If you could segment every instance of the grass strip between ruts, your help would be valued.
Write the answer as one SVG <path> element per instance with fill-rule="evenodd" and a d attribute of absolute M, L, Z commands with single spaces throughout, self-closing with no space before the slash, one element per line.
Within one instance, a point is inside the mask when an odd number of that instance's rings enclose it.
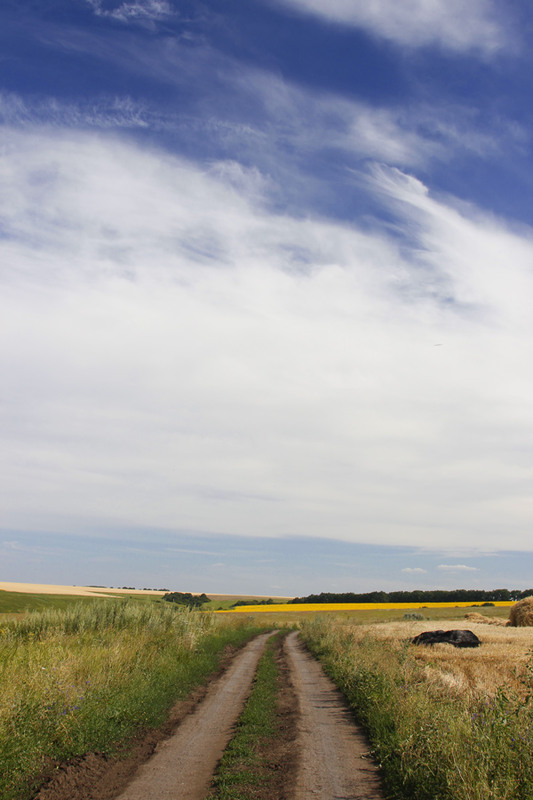
<path fill-rule="evenodd" d="M 259 662 L 251 693 L 236 728 L 236 733 L 226 749 L 213 779 L 212 789 L 208 796 L 208 800 L 248 800 L 265 796 L 264 792 L 268 792 L 269 777 L 264 755 L 268 750 L 268 743 L 276 737 L 278 726 L 277 714 L 278 670 L 276 662 L 276 649 L 279 644 L 279 633 L 267 641 L 265 652 Z"/>

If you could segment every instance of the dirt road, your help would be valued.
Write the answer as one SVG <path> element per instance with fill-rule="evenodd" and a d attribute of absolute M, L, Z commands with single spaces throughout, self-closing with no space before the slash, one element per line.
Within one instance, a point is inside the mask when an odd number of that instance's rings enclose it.
<path fill-rule="evenodd" d="M 243 708 L 251 687 L 257 664 L 270 634 L 263 634 L 255 639 L 237 655 L 230 667 L 218 682 L 212 686 L 206 697 L 193 714 L 186 718 L 172 737 L 161 743 L 153 757 L 140 768 L 135 778 L 116 800 L 202 800 L 208 792 L 213 773 L 231 737 L 232 730 Z"/>
<path fill-rule="evenodd" d="M 324 673 L 321 666 L 307 651 L 294 631 L 278 646 L 279 694 L 278 716 L 279 729 L 275 740 L 267 744 L 268 752 L 262 754 L 272 777 L 261 796 L 273 800 L 382 800 L 378 770 L 368 752 L 368 743 L 347 709 L 340 693 Z M 203 800 L 207 796 L 215 769 L 232 735 L 234 727 L 248 697 L 259 659 L 270 634 L 263 634 L 252 641 L 232 659 L 227 669 L 203 691 L 202 698 L 191 702 L 191 706 L 170 735 L 161 731 L 155 751 L 148 748 L 144 760 L 139 756 L 128 765 L 123 762 L 108 762 L 99 754 L 89 754 L 72 765 L 64 765 L 58 777 L 41 790 L 36 800 Z"/>

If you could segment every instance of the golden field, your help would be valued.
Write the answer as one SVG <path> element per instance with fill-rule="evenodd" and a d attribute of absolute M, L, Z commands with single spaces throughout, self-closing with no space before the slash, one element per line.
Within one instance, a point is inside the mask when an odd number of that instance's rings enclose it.
<path fill-rule="evenodd" d="M 352 611 L 377 610 L 411 610 L 441 608 L 480 608 L 482 604 L 473 604 L 469 602 L 450 602 L 434 603 L 428 602 L 423 604 L 417 603 L 349 603 L 295 604 L 280 604 L 260 606 L 253 605 L 247 606 L 240 606 L 236 608 L 218 612 L 223 613 L 294 612 L 292 613 L 315 612 Z M 509 607 L 515 604 L 515 601 L 497 601 L 491 604 L 495 607 Z"/>
<path fill-rule="evenodd" d="M 401 620 L 370 625 L 352 625 L 344 628 L 354 643 L 359 642 L 368 637 L 396 647 L 433 627 L 445 630 L 461 627 L 467 628 L 477 635 L 482 644 L 477 648 L 458 648 L 445 644 L 413 647 L 411 652 L 421 672 L 422 679 L 434 695 L 455 695 L 464 701 L 466 695 L 479 698 L 493 696 L 500 687 L 520 693 L 525 689 L 522 681 L 526 665 L 530 659 L 533 645 L 533 628 L 514 628 L 464 619 L 459 626 L 457 619 L 438 619 L 438 625 L 424 621 L 405 621 Z"/>

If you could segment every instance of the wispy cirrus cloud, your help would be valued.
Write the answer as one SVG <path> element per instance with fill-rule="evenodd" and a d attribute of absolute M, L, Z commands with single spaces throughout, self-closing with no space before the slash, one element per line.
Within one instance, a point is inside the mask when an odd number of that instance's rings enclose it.
<path fill-rule="evenodd" d="M 360 28 L 371 34 L 403 46 L 414 47 L 437 45 L 452 51 L 476 51 L 486 54 L 493 53 L 506 45 L 509 41 L 505 26 L 496 6 L 491 0 L 422 0 L 372 0 L 332 0 L 326 4 L 320 0 L 271 0 L 291 10 L 314 15 L 328 22 Z"/>
<path fill-rule="evenodd" d="M 0 123 L 6 126 L 31 127 L 42 125 L 76 129 L 93 128 L 104 130 L 116 128 L 147 128 L 154 125 L 155 120 L 146 106 L 126 96 L 118 97 L 102 97 L 88 101 L 73 103 L 61 101 L 54 97 L 45 97 L 28 99 L 16 94 L 0 92 Z"/>
<path fill-rule="evenodd" d="M 411 574 L 426 574 L 428 570 L 419 567 L 417 568 L 413 568 L 407 567 L 400 570 L 404 573 Z"/>
<path fill-rule="evenodd" d="M 275 146 L 280 152 L 287 142 L 297 148 L 298 160 L 312 152 L 336 150 L 351 159 L 375 159 L 400 167 L 417 167 L 426 165 L 434 160 L 445 162 L 461 153 L 470 153 L 480 156 L 493 156 L 504 147 L 513 148 L 522 136 L 519 125 L 507 130 L 502 122 L 495 129 L 493 120 L 490 125 L 478 119 L 472 109 L 459 106 L 418 104 L 414 107 L 381 107 L 331 93 L 307 90 L 281 79 L 277 76 L 263 71 L 249 72 L 245 80 L 229 71 L 228 76 L 229 85 L 233 84 L 236 96 L 240 96 L 244 107 L 256 109 L 258 125 L 267 126 L 269 139 L 265 146 Z"/>
<path fill-rule="evenodd" d="M 176 13 L 170 3 L 165 0 L 134 0 L 134 2 L 127 2 L 115 3 L 115 7 L 107 8 L 104 0 L 86 0 L 93 9 L 96 16 L 106 17 L 123 22 L 142 21 L 155 21 L 167 18 L 172 16 Z"/>
<path fill-rule="evenodd" d="M 112 31 L 65 30 L 56 27 L 46 34 L 47 45 L 57 47 L 61 51 L 87 55 L 129 76 L 133 82 L 141 78 L 180 92 L 179 103 L 167 102 L 160 106 L 147 95 L 142 102 L 110 97 L 65 104 L 54 98 L 32 102 L 19 100 L 25 107 L 16 109 L 17 99 L 13 96 L 4 101 L 7 110 L 23 119 L 31 115 L 45 117 L 47 108 L 52 120 L 64 115 L 65 123 L 75 125 L 94 118 L 95 124 L 110 125 L 115 118 L 119 124 L 145 126 L 172 135 L 178 144 L 189 149 L 194 144 L 199 150 L 253 161 L 266 172 L 282 172 L 303 164 L 309 173 L 311 159 L 330 157 L 334 152 L 351 166 L 361 159 L 372 158 L 402 168 L 425 168 L 434 161 L 443 162 L 465 155 L 494 158 L 522 146 L 528 135 L 522 125 L 494 114 L 480 114 L 475 103 L 465 104 L 440 100 L 381 105 L 310 87 L 281 76 L 279 70 L 269 71 L 254 65 L 246 65 L 234 54 L 211 47 L 201 35 L 193 44 L 179 33 L 165 38 L 143 40 L 142 49 L 134 36 L 118 36 Z"/>

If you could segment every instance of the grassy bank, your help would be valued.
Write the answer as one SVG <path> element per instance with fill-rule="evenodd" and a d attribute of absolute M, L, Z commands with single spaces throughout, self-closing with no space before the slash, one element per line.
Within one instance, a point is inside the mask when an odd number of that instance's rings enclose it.
<path fill-rule="evenodd" d="M 312 651 L 319 656 L 327 671 L 343 691 L 359 719 L 368 731 L 375 756 L 382 767 L 388 795 L 393 800 L 529 800 L 533 797 L 533 685 L 531 661 L 524 661 L 524 641 L 519 633 L 486 625 L 493 642 L 473 651 L 458 651 L 443 644 L 433 648 L 417 648 L 409 644 L 410 627 L 395 623 L 390 636 L 384 636 L 385 626 L 351 626 L 329 620 L 316 620 L 303 626 L 302 636 Z M 513 635 L 520 646 L 513 650 Z"/>
<path fill-rule="evenodd" d="M 141 729 L 159 725 L 174 701 L 184 696 L 217 667 L 219 654 L 226 644 L 237 644 L 252 636 L 251 624 L 219 619 L 210 614 L 187 612 L 168 604 L 104 600 L 97 602 L 77 604 L 67 609 L 28 614 L 21 620 L 0 622 L 0 800 L 23 800 L 32 796 L 36 777 L 54 761 L 60 762 L 93 750 L 111 753 L 116 746 Z"/>

